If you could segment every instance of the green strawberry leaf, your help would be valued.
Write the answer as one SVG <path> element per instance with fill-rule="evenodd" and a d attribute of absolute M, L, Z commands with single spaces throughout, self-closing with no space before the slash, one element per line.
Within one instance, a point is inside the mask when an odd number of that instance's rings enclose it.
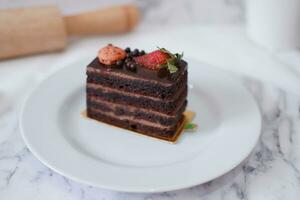
<path fill-rule="evenodd" d="M 174 54 L 174 56 L 175 56 L 177 60 L 181 60 L 184 54 L 183 51 L 181 54 L 177 53 Z"/>
<path fill-rule="evenodd" d="M 178 71 L 178 67 L 175 65 L 181 60 L 183 56 L 183 51 L 181 54 L 177 53 L 174 54 L 167 50 L 168 49 L 157 47 L 159 50 L 169 55 L 170 57 L 170 59 L 168 59 L 166 64 L 160 66 L 163 67 L 167 67 L 167 68 L 170 73 L 174 73 Z"/>
<path fill-rule="evenodd" d="M 157 46 L 158 49 L 163 52 L 169 54 L 172 58 L 173 54 L 172 53 L 164 48 L 161 48 Z"/>

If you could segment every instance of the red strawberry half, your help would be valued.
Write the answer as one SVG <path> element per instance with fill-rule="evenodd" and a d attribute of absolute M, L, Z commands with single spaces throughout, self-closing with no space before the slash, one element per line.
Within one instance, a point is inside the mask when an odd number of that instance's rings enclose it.
<path fill-rule="evenodd" d="M 136 57 L 134 59 L 136 62 L 137 63 L 142 65 L 148 68 L 153 70 L 158 69 L 159 69 L 160 66 L 167 63 L 167 59 L 171 58 L 170 57 L 170 55 L 161 51 L 162 50 L 158 50 L 154 51 L 145 55 Z"/>

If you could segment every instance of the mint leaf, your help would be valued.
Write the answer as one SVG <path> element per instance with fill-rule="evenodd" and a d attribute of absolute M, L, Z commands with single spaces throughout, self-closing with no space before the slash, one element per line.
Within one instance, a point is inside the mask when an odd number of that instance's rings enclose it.
<path fill-rule="evenodd" d="M 174 56 L 175 56 L 177 60 L 181 60 L 183 56 L 183 51 L 181 54 L 177 53 L 174 54 Z"/>
<path fill-rule="evenodd" d="M 167 50 L 168 49 L 157 47 L 159 50 L 169 55 L 170 57 L 170 59 L 168 59 L 166 64 L 165 64 L 160 67 L 167 67 L 167 68 L 170 73 L 174 73 L 178 71 L 178 67 L 176 66 L 182 58 L 183 56 L 183 51 L 181 54 L 177 53 L 174 54 Z"/>
<path fill-rule="evenodd" d="M 170 73 L 174 73 L 177 72 L 178 69 L 175 65 L 171 64 L 169 64 L 168 62 L 167 67 Z"/>
<path fill-rule="evenodd" d="M 197 124 L 192 123 L 188 123 L 184 125 L 184 130 L 193 131 L 195 131 L 197 128 L 198 127 Z"/>

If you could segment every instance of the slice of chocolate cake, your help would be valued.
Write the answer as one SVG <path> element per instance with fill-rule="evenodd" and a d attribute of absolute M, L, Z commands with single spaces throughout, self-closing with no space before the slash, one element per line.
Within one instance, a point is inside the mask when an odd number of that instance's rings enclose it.
<path fill-rule="evenodd" d="M 181 59 L 182 55 L 178 54 L 173 54 L 163 48 L 147 54 L 143 51 L 136 50 L 132 51 L 128 48 L 124 50 L 112 45 L 108 45 L 100 50 L 98 56 L 87 67 L 87 84 L 86 88 L 87 96 L 87 113 L 88 117 L 113 125 L 135 131 L 150 136 L 167 140 L 172 140 L 183 122 L 183 116 L 187 103 L 187 63 Z"/>

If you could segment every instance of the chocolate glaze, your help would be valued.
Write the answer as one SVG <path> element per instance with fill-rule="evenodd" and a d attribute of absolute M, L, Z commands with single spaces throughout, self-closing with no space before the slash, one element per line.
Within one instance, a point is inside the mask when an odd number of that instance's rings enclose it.
<path fill-rule="evenodd" d="M 121 67 L 120 67 L 116 65 L 112 65 L 108 66 L 103 64 L 99 62 L 98 58 L 95 58 L 88 66 L 102 70 L 109 71 L 121 72 L 122 73 L 127 74 L 134 77 L 138 77 L 151 80 L 155 80 L 166 83 L 172 83 L 176 81 L 187 69 L 187 64 L 188 63 L 183 60 L 181 60 L 178 64 L 178 71 L 174 73 L 170 73 L 166 76 L 160 76 L 158 72 L 158 70 L 151 70 L 147 68 L 142 66 L 138 66 L 136 71 L 129 71 L 125 66 Z"/>

